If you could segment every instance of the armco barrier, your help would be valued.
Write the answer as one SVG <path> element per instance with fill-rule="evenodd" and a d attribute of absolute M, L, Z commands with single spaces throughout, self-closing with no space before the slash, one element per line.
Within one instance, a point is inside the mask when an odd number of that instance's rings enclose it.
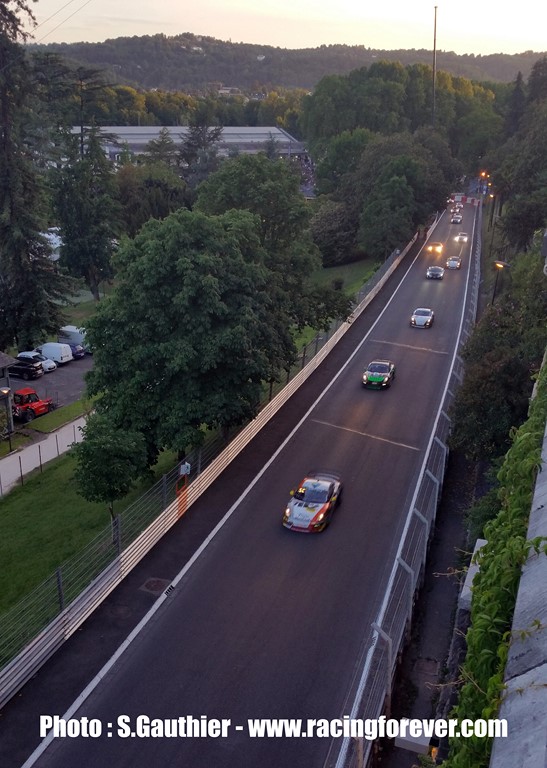
<path fill-rule="evenodd" d="M 469 335 L 476 319 L 480 274 L 480 241 L 475 246 L 474 270 L 464 317 L 458 342 L 444 396 L 438 412 L 415 494 L 409 507 L 404 530 L 392 568 L 384 601 L 363 645 L 362 671 L 347 699 L 355 702 L 349 715 L 353 718 L 376 719 L 390 708 L 390 698 L 398 658 L 408 636 L 416 590 L 420 585 L 426 560 L 428 544 L 440 497 L 448 453 L 447 443 L 450 427 L 448 412 L 463 375 L 463 364 L 458 351 Z M 371 758 L 372 741 L 345 738 L 340 748 L 339 741 L 333 742 L 323 768 L 363 768 Z M 477 230 L 481 231 L 482 211 L 479 207 Z"/>
<path fill-rule="evenodd" d="M 24 640 L 24 646 L 17 656 L 7 663 L 0 672 L 0 708 L 4 705 L 78 628 L 130 571 L 177 521 L 180 516 L 179 503 L 177 499 L 171 503 L 126 547 L 105 567 L 83 591 L 42 630 L 38 629 L 39 634 L 29 643 L 24 630 L 19 634 Z M 321 349 L 303 368 L 260 412 L 229 444 L 188 486 L 185 510 L 203 493 L 248 444 L 317 368 L 349 328 L 349 323 L 343 323 Z M 386 263 L 371 289 L 363 296 L 359 295 L 359 302 L 350 319 L 358 317 L 381 289 L 416 240 L 416 235 L 401 253 L 394 253 Z M 7 656 L 12 643 L 17 643 L 17 626 L 12 617 L 15 612 L 28 617 L 28 602 L 35 599 L 31 596 L 9 612 L 9 631 L 0 630 L 0 658 Z M 116 544 L 123 539 L 123 532 L 115 528 L 106 530 L 105 535 L 111 537 L 111 543 L 116 550 Z M 42 588 L 51 592 L 55 587 L 55 577 L 44 583 Z M 35 598 L 36 605 L 41 607 L 47 603 L 41 595 Z M 109 550 L 103 544 L 99 543 L 98 548 Z"/>

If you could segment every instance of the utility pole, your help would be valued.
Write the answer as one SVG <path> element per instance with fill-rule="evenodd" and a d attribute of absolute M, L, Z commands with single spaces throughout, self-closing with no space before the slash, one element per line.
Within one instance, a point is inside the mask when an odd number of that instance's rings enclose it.
<path fill-rule="evenodd" d="M 434 29 L 433 52 L 433 73 L 432 80 L 433 78 L 432 89 L 432 126 L 435 127 L 436 117 L 436 39 L 437 17 L 437 5 L 434 8 Z"/>

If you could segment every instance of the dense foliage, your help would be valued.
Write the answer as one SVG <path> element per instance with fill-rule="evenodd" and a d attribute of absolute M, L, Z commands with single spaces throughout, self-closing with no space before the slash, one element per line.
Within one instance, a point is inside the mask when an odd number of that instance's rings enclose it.
<path fill-rule="evenodd" d="M 533 377 L 539 369 L 547 340 L 545 325 L 547 314 L 547 293 L 543 271 L 544 258 L 540 254 L 541 240 L 539 236 L 534 246 L 528 252 L 518 254 L 511 269 L 511 276 L 505 291 L 498 296 L 496 302 L 487 306 L 463 352 L 466 368 L 464 380 L 456 395 L 452 412 L 454 425 L 451 437 L 452 447 L 462 450 L 471 459 L 494 457 L 506 451 L 510 440 L 510 431 L 525 419 L 533 384 Z"/>
<path fill-rule="evenodd" d="M 512 436 L 512 445 L 498 474 L 499 488 L 497 492 L 499 515 L 485 526 L 486 543 L 479 555 L 480 571 L 474 579 L 470 629 L 467 634 L 467 654 L 462 670 L 462 683 L 458 703 L 451 716 L 459 719 L 468 718 L 472 719 L 496 717 L 503 694 L 504 673 L 511 636 L 511 623 L 522 567 L 532 546 L 545 554 L 545 541 L 530 542 L 526 540 L 526 535 L 536 474 L 541 466 L 541 449 L 547 416 L 547 368 L 543 367 L 539 375 L 537 393 L 530 406 L 529 417 Z M 447 768 L 488 768 L 492 739 L 472 737 L 452 740 L 450 757 L 442 764 Z M 533 631 L 533 627 L 520 627 L 519 632 Z"/>
<path fill-rule="evenodd" d="M 431 51 L 421 49 L 385 51 L 364 46 L 324 45 L 317 48 L 295 50 L 256 44 L 233 43 L 210 37 L 186 33 L 173 36 L 162 35 L 122 37 L 95 43 L 33 45 L 29 49 L 59 53 L 77 63 L 108 70 L 110 82 L 120 82 L 148 89 L 201 91 L 215 83 L 247 89 L 276 86 L 313 88 L 322 77 L 331 74 L 346 74 L 355 69 L 372 64 L 379 59 L 388 58 L 404 65 L 431 64 Z M 455 75 L 473 79 L 509 82 L 521 71 L 526 78 L 539 54 L 529 51 L 520 54 L 462 55 L 440 50 L 436 53 L 438 67 Z"/>
<path fill-rule="evenodd" d="M 5 349 L 14 343 L 21 348 L 28 348 L 45 339 L 48 334 L 56 330 L 63 321 L 62 303 L 74 285 L 56 270 L 50 258 L 50 248 L 42 233 L 47 215 L 45 188 L 42 179 L 33 162 L 30 110 L 28 104 L 32 89 L 31 78 L 19 45 L 16 41 L 21 32 L 17 19 L 4 2 L 0 4 L 2 27 L 0 34 L 0 310 L 0 349 Z M 26 4 L 18 3 L 17 8 L 25 10 Z"/>

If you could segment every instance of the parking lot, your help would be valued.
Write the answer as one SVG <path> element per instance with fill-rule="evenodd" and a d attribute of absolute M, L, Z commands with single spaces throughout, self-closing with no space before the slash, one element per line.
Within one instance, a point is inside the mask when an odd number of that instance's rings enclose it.
<path fill-rule="evenodd" d="M 26 386 L 34 388 L 40 397 L 52 397 L 58 406 L 66 405 L 82 398 L 85 391 L 85 373 L 92 368 L 93 360 L 93 355 L 86 355 L 85 357 L 77 359 L 58 367 L 53 371 L 45 374 L 39 378 L 28 382 L 18 377 L 10 377 L 10 386 L 13 392 Z"/>

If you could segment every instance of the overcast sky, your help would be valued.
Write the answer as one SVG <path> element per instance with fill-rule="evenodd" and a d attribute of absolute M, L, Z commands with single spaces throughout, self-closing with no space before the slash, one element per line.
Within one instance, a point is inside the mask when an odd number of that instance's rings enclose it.
<path fill-rule="evenodd" d="M 30 4 L 39 24 L 34 33 L 36 42 L 97 42 L 116 37 L 150 35 L 161 33 L 171 36 L 187 32 L 235 42 L 255 43 L 290 48 L 303 48 L 340 43 L 378 49 L 433 49 L 435 2 L 426 0 L 236 0 L 82 0 L 40 0 Z M 543 0 L 496 0 L 437 0 L 437 50 L 476 54 L 538 52 L 547 52 L 547 3 Z"/>

